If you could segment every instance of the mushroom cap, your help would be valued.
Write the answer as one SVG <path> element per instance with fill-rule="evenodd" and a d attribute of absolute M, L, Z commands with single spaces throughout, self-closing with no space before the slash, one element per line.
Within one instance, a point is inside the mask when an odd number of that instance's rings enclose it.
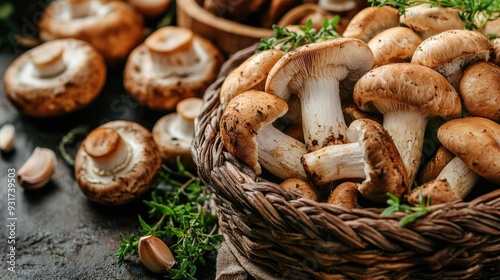
<path fill-rule="evenodd" d="M 150 188 L 153 180 L 161 167 L 161 160 L 159 151 L 149 131 L 141 125 L 134 122 L 121 120 L 108 122 L 100 127 L 102 127 L 114 129 L 131 148 L 132 156 L 130 162 L 121 170 L 114 174 L 104 175 L 100 175 L 95 171 L 92 159 L 89 154 L 84 150 L 85 140 L 79 148 L 75 157 L 75 176 L 81 190 L 90 200 L 102 205 L 119 205 L 127 203 L 133 200 L 142 194 Z"/>
<path fill-rule="evenodd" d="M 406 27 L 397 26 L 389 28 L 377 34 L 367 43 L 374 55 L 374 64 L 377 66 L 393 63 L 404 62 L 410 62 L 414 52 L 421 43 L 423 39 L 418 34 Z"/>
<path fill-rule="evenodd" d="M 358 189 L 358 183 L 352 182 L 343 182 L 336 187 L 330 194 L 327 199 L 327 203 L 333 204 L 345 207 L 351 209 L 356 208 L 357 204 L 357 200 L 359 192 Z"/>
<path fill-rule="evenodd" d="M 317 201 L 319 200 L 319 194 L 314 186 L 309 182 L 303 179 L 299 178 L 290 178 L 280 183 L 279 186 L 286 190 L 298 192 L 302 197 L 306 197 L 312 200 Z"/>
<path fill-rule="evenodd" d="M 264 92 L 251 90 L 240 94 L 231 100 L 221 116 L 220 125 L 220 135 L 223 144 L 229 152 L 239 158 L 254 170 L 258 174 L 260 174 L 261 168 L 258 162 L 258 144 L 256 137 L 262 127 L 273 124 L 272 123 L 277 119 L 285 114 L 288 109 L 287 103 L 280 98 L 272 94 Z"/>
<path fill-rule="evenodd" d="M 460 80 L 460 94 L 462 98 L 465 109 L 466 108 L 470 115 L 475 116 L 484 117 L 500 123 L 500 67 L 490 62 L 475 62 L 466 68 Z"/>
<path fill-rule="evenodd" d="M 48 41 L 63 38 L 74 38 L 86 41 L 92 45 L 102 53 L 107 62 L 112 63 L 124 60 L 129 54 L 144 38 L 143 29 L 143 16 L 128 4 L 120 1 L 115 1 L 107 3 L 102 3 L 99 1 L 91 0 L 91 9 L 94 14 L 87 17 L 72 19 L 66 1 L 54 1 L 49 4 L 40 20 L 39 26 L 40 30 L 40 38 L 44 41 Z"/>
<path fill-rule="evenodd" d="M 439 6 L 433 7 L 429 4 L 423 4 L 407 8 L 405 14 L 400 16 L 400 22 L 401 24 L 410 28 L 425 39 L 445 31 L 455 29 L 465 29 L 465 22 L 460 19 L 459 14 L 460 10 L 453 8 L 443 7 Z"/>
<path fill-rule="evenodd" d="M 128 2 L 143 15 L 147 17 L 153 17 L 158 16 L 165 12 L 171 3 L 171 0 L 129 0 Z"/>
<path fill-rule="evenodd" d="M 145 44 L 140 45 L 132 51 L 125 66 L 124 75 L 124 84 L 126 91 L 141 103 L 153 109 L 162 110 L 174 110 L 177 103 L 183 99 L 190 97 L 201 97 L 207 88 L 217 77 L 219 71 L 224 59 L 221 53 L 212 43 L 196 34 L 193 39 L 193 46 L 197 54 L 200 56 L 199 65 L 194 73 L 187 73 L 183 75 L 171 75 L 167 77 L 160 77 L 153 69 L 153 61 L 149 51 Z"/>
<path fill-rule="evenodd" d="M 422 194 L 423 202 L 426 203 L 429 196 L 430 196 L 430 205 L 435 205 L 445 203 L 460 201 L 460 197 L 455 194 L 446 179 L 437 179 L 426 183 L 421 186 L 421 190 Z M 411 205 L 415 206 L 419 206 L 419 199 L 420 188 L 415 188 L 409 196 L 407 200 Z"/>
<path fill-rule="evenodd" d="M 427 162 L 423 169 L 421 171 L 419 180 L 421 184 L 426 183 L 436 179 L 443 169 L 455 156 L 455 155 L 448 150 L 443 146 L 440 146 L 437 150 L 434 156 L 431 160 Z"/>
<path fill-rule="evenodd" d="M 358 12 L 351 20 L 346 27 L 342 35 L 344 37 L 361 39 L 363 42 L 367 42 L 377 34 L 391 27 L 395 27 L 399 25 L 399 13 L 397 9 L 389 6 L 383 6 L 381 7 L 367 7 Z"/>
<path fill-rule="evenodd" d="M 342 100 L 347 100 L 351 99 L 352 91 L 355 83 L 361 76 L 372 68 L 373 64 L 373 53 L 365 43 L 355 38 L 339 38 L 327 41 L 313 43 L 297 48 L 292 51 L 285 54 L 274 66 L 269 73 L 265 87 L 266 92 L 274 94 L 285 100 L 289 100 L 291 95 L 299 93 L 304 85 L 304 81 L 308 79 L 333 79 L 339 67 L 345 68 L 348 72 L 347 76 L 340 82 L 340 95 Z"/>
<path fill-rule="evenodd" d="M 106 65 L 101 54 L 86 42 L 74 39 L 61 39 L 47 42 L 24 53 L 11 63 L 3 76 L 4 91 L 9 100 L 24 114 L 36 117 L 48 117 L 64 115 L 82 108 L 91 103 L 99 94 L 106 80 Z M 61 48 L 65 51 L 62 58 L 67 68 L 58 75 L 46 78 L 40 78 L 35 75 L 35 69 L 29 57 L 41 48 Z"/>
<path fill-rule="evenodd" d="M 400 198 L 410 190 L 410 185 L 407 173 L 402 159 L 389 133 L 377 122 L 367 119 L 360 119 L 352 122 L 349 127 L 350 131 L 355 131 L 357 135 L 348 137 L 351 142 L 357 141 L 360 145 L 364 153 L 366 179 L 361 184 L 358 189 L 361 194 L 366 198 L 373 201 L 386 201 L 388 192 Z"/>
<path fill-rule="evenodd" d="M 457 93 L 451 84 L 441 75 L 435 71 L 427 67 L 416 64 L 408 63 L 394 63 L 374 68 L 359 79 L 355 86 L 353 97 L 356 104 L 362 111 L 374 111 L 378 110 L 383 113 L 385 111 L 396 109 L 402 105 L 411 106 L 420 110 L 420 112 L 429 116 L 437 115 L 446 118 L 458 117 L 461 112 L 461 102 Z"/>
<path fill-rule="evenodd" d="M 491 59 L 489 60 L 499 66 L 500 66 L 500 38 L 495 38 L 497 39 L 490 40 L 490 43 L 492 48 Z"/>
<path fill-rule="evenodd" d="M 236 68 L 229 73 L 222 85 L 220 91 L 221 106 L 225 108 L 230 100 L 239 94 L 248 90 L 258 90 L 263 91 L 268 74 L 272 68 L 276 63 L 285 53 L 280 50 L 270 49 L 252 55 Z"/>
<path fill-rule="evenodd" d="M 411 61 L 411 63 L 419 64 L 431 68 L 435 68 L 446 63 L 450 63 L 458 59 L 461 66 L 466 65 L 472 61 L 484 58 L 488 61 L 490 50 L 490 44 L 487 38 L 479 32 L 462 29 L 458 29 L 456 30 L 448 30 L 423 40 L 422 42 L 415 51 Z"/>
<path fill-rule="evenodd" d="M 496 35 L 500 35 L 500 19 L 498 16 L 497 18 L 486 22 L 483 28 L 483 34 L 487 35 L 492 34 Z"/>
<path fill-rule="evenodd" d="M 448 121 L 439 127 L 437 134 L 438 139 L 447 149 L 458 157 L 472 170 L 482 177 L 497 184 L 500 184 L 500 124 L 485 118 L 479 117 L 468 117 Z"/>

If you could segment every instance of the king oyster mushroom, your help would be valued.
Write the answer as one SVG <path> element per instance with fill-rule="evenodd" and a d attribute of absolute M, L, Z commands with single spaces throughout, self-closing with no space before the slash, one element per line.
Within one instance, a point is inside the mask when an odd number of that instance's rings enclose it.
<path fill-rule="evenodd" d="M 223 61 L 223 57 L 219 50 L 209 41 L 195 34 L 189 28 L 169 26 L 158 29 L 154 32 L 139 46 L 131 53 L 126 64 L 124 72 L 124 86 L 128 93 L 134 97 L 141 103 L 153 109 L 164 110 L 174 110 L 177 103 L 181 100 L 188 97 L 201 97 L 205 90 L 216 78 Z"/>
<path fill-rule="evenodd" d="M 133 8 L 129 4 L 120 1 L 106 2 L 102 2 L 98 0 L 70 0 L 66 1 L 54 1 L 49 4 L 40 20 L 39 26 L 40 30 L 40 38 L 45 41 L 64 38 L 74 38 L 86 41 L 92 45 L 102 53 L 107 62 L 113 63 L 124 60 L 132 50 L 136 46 L 143 40 L 143 17 Z"/>
<path fill-rule="evenodd" d="M 106 80 L 106 66 L 102 55 L 86 42 L 74 39 L 61 39 L 44 43 L 22 54 L 9 66 L 4 75 L 4 91 L 9 100 L 24 114 L 36 117 L 47 117 L 63 115 L 80 109 L 92 102 L 99 94 Z"/>
<path fill-rule="evenodd" d="M 176 113 L 171 113 L 159 119 L 154 126 L 152 132 L 153 138 L 157 144 L 161 154 L 162 160 L 172 167 L 177 167 L 177 157 L 180 157 L 180 162 L 187 168 L 191 170 L 197 170 L 191 154 L 190 147 L 194 134 L 194 121 L 200 112 L 203 102 L 202 98 L 192 97 L 184 99 L 177 104 L 176 109 Z"/>
<path fill-rule="evenodd" d="M 109 122 L 93 130 L 84 140 L 78 150 L 75 159 L 75 177 L 82 191 L 90 200 L 103 205 L 121 205 L 133 200 L 149 189 L 154 178 L 161 166 L 161 158 L 158 148 L 149 131 L 142 126 L 134 122 L 120 120 Z"/>

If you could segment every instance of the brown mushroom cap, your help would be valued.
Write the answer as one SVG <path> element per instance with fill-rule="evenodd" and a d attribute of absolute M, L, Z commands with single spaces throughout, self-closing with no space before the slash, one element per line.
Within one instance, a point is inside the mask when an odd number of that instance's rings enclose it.
<path fill-rule="evenodd" d="M 334 189 L 331 193 L 327 199 L 327 203 L 333 204 L 345 207 L 351 209 L 357 207 L 357 200 L 359 192 L 358 189 L 358 184 L 353 182 L 343 182 Z"/>
<path fill-rule="evenodd" d="M 421 186 L 421 188 L 415 188 L 407 199 L 410 204 L 414 206 L 419 206 L 419 196 L 421 191 L 422 200 L 426 205 L 429 195 L 430 197 L 430 205 L 435 205 L 445 203 L 461 201 L 460 197 L 456 195 L 453 191 L 451 187 L 445 179 L 437 179 L 426 183 Z"/>
<path fill-rule="evenodd" d="M 279 186 L 283 188 L 284 189 L 291 191 L 295 191 L 301 194 L 301 196 L 306 197 L 312 200 L 317 201 L 318 201 L 319 197 L 319 195 L 315 187 L 309 182 L 308 181 L 301 178 L 290 178 L 280 183 Z"/>
<path fill-rule="evenodd" d="M 178 102 L 189 97 L 201 97 L 206 89 L 216 78 L 219 70 L 224 60 L 222 55 L 218 49 L 211 43 L 207 40 L 197 35 L 194 35 L 191 46 L 193 51 L 198 58 L 192 58 L 194 64 L 187 67 L 174 66 L 169 69 L 167 74 L 156 71 L 158 60 L 153 59 L 152 53 L 146 44 L 142 44 L 132 51 L 125 66 L 124 75 L 124 84 L 126 91 L 141 103 L 153 109 L 162 110 L 173 110 Z M 182 58 L 182 50 L 176 50 L 172 58 L 171 62 L 189 60 Z M 177 30 L 186 29 L 179 27 L 164 27 L 163 30 L 175 28 Z M 154 32 L 163 32 L 161 29 Z"/>
<path fill-rule="evenodd" d="M 75 177 L 82 191 L 90 200 L 103 205 L 119 205 L 127 203 L 133 200 L 142 194 L 150 188 L 153 180 L 161 166 L 161 159 L 157 146 L 148 130 L 136 123 L 129 121 L 112 121 L 101 126 L 97 129 L 110 129 L 117 133 L 129 148 L 129 160 L 115 172 L 103 172 L 96 167 L 93 157 L 86 151 L 90 149 L 98 149 L 101 143 L 108 147 L 110 143 L 106 141 L 107 137 L 101 138 L 102 142 L 99 141 L 89 144 L 85 142 L 94 137 L 89 134 L 78 150 L 75 159 Z M 103 149 L 111 153 L 114 149 L 108 148 Z"/>
<path fill-rule="evenodd" d="M 431 181 L 437 178 L 443 169 L 455 156 L 454 154 L 447 150 L 444 146 L 440 146 L 437 150 L 433 158 L 428 162 L 426 164 L 420 173 L 420 177 L 419 182 L 423 184 Z"/>
<path fill-rule="evenodd" d="M 129 5 L 123 2 L 117 1 L 106 3 L 102 3 L 99 1 L 90 1 L 91 16 L 74 19 L 71 16 L 68 3 L 64 1 L 53 1 L 46 9 L 39 23 L 40 32 L 40 36 L 42 40 L 46 41 L 63 38 L 75 38 L 88 42 L 101 52 L 107 62 L 113 63 L 124 60 L 132 50 L 136 46 L 143 40 L 143 17 Z"/>
<path fill-rule="evenodd" d="M 45 43 L 28 51 L 17 58 L 8 68 L 3 76 L 4 90 L 6 95 L 23 114 L 38 117 L 49 117 L 63 115 L 80 109 L 91 103 L 99 94 L 106 80 L 106 66 L 102 55 L 86 42 L 74 39 L 61 39 Z M 65 66 L 47 77 L 41 77 L 36 67 L 52 67 L 49 65 L 55 61 L 51 58 L 41 58 L 40 55 L 47 55 L 46 49 L 62 50 L 61 63 Z M 59 57 L 57 51 L 54 56 Z"/>
<path fill-rule="evenodd" d="M 240 0 L 236 1 L 232 0 L 203 0 L 203 7 L 207 10 L 220 17 L 226 18 L 238 22 L 244 22 L 248 20 L 253 15 L 262 7 L 266 4 L 267 0 Z"/>
<path fill-rule="evenodd" d="M 380 7 L 368 7 L 363 9 L 354 16 L 346 27 L 342 35 L 343 37 L 354 38 L 367 42 L 380 32 L 391 27 L 395 27 L 399 25 L 399 14 L 397 9 L 387 6 Z"/>
<path fill-rule="evenodd" d="M 500 38 L 495 38 L 497 39 L 490 40 L 490 42 L 492 49 L 492 54 L 490 60 L 492 62 L 499 66 L 500 66 Z"/>
<path fill-rule="evenodd" d="M 460 82 L 460 93 L 465 108 L 470 115 L 487 118 L 500 123 L 500 67 L 490 62 L 476 62 L 467 67 L 462 76 Z"/>
<path fill-rule="evenodd" d="M 158 16 L 165 12 L 171 3 L 171 0 L 128 0 L 129 3 L 143 15 L 147 17 L 153 17 Z"/>
<path fill-rule="evenodd" d="M 367 43 L 373 53 L 375 66 L 385 65 L 385 64 L 401 62 L 410 62 L 414 52 L 421 43 L 422 39 L 420 36 L 410 29 L 405 27 L 398 27 L 389 28 L 377 34 Z"/>
<path fill-rule="evenodd" d="M 470 169 L 474 171 L 480 176 L 495 183 L 500 184 L 500 124 L 494 122 L 488 119 L 479 117 L 469 117 L 465 118 L 456 119 L 445 122 L 438 130 L 437 137 L 446 148 L 462 160 Z"/>

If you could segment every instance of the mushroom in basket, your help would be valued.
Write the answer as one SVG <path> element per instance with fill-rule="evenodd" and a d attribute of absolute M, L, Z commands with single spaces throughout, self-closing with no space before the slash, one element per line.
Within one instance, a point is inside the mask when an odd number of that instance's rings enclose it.
<path fill-rule="evenodd" d="M 363 9 L 354 16 L 348 24 L 343 32 L 342 36 L 348 38 L 357 38 L 367 43 L 377 34 L 389 28 L 399 26 L 399 14 L 397 9 L 389 6 L 385 6 L 381 7 L 368 7 Z"/>
<path fill-rule="evenodd" d="M 131 53 L 127 61 L 124 72 L 124 85 L 127 92 L 143 104 L 153 109 L 164 110 L 174 110 L 177 103 L 181 100 L 188 97 L 200 97 L 208 86 L 215 80 L 223 61 L 223 56 L 215 46 L 207 40 L 195 34 L 189 28 L 169 26 L 158 29 L 154 32 L 139 46 Z"/>
<path fill-rule="evenodd" d="M 161 167 L 161 160 L 159 151 L 149 131 L 137 123 L 129 121 L 112 121 L 101 126 L 92 131 L 84 140 L 78 150 L 75 159 L 75 177 L 83 193 L 92 201 L 106 205 L 121 205 L 133 200 L 150 188 L 152 181 Z"/>
<path fill-rule="evenodd" d="M 82 108 L 92 102 L 99 94 L 105 82 L 106 76 L 106 66 L 102 55 L 86 42 L 74 39 L 61 39 L 44 43 L 28 51 L 20 56 L 9 66 L 4 75 L 4 88 L 6 95 L 22 113 L 36 117 L 47 117 L 63 115 Z"/>
<path fill-rule="evenodd" d="M 74 38 L 86 41 L 91 44 L 102 53 L 107 62 L 113 63 L 124 60 L 132 50 L 136 46 L 143 40 L 143 17 L 133 8 L 129 4 L 119 1 L 114 1 L 106 3 L 96 0 L 68 0 L 66 1 L 54 1 L 46 8 L 45 12 L 40 20 L 39 26 L 41 39 L 46 41 L 63 38 Z"/>

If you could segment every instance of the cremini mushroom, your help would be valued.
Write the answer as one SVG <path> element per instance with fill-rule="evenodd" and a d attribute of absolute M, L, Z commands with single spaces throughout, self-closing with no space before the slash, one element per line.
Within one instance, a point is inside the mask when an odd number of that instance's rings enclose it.
<path fill-rule="evenodd" d="M 482 61 L 469 65 L 465 70 L 460 80 L 459 86 L 460 90 L 460 94 L 466 111 L 472 116 L 484 117 L 492 120 L 496 122 L 500 122 L 500 67 L 493 63 Z"/>
<path fill-rule="evenodd" d="M 326 202 L 332 204 L 345 207 L 351 209 L 357 207 L 357 200 L 359 192 L 358 189 L 359 186 L 358 183 L 352 182 L 344 182 L 335 187 L 328 197 Z"/>
<path fill-rule="evenodd" d="M 421 37 L 409 28 L 397 26 L 389 28 L 377 34 L 367 43 L 373 53 L 375 66 L 379 66 L 391 63 L 404 62 L 410 62 L 413 54 L 422 41 Z"/>
<path fill-rule="evenodd" d="M 174 110 L 177 103 L 181 100 L 188 97 L 201 97 L 205 90 L 216 78 L 223 61 L 223 56 L 215 46 L 207 40 L 195 34 L 189 28 L 170 26 L 155 30 L 145 41 L 132 52 L 127 61 L 124 72 L 124 85 L 127 92 L 143 104 L 153 109 L 164 110 Z"/>
<path fill-rule="evenodd" d="M 461 110 L 461 102 L 458 94 L 447 80 L 440 74 L 427 67 L 416 64 L 406 63 L 392 63 L 375 68 L 359 79 L 354 89 L 353 97 L 356 104 L 363 111 L 379 111 L 384 115 L 383 125 L 392 137 L 405 164 L 409 182 L 413 182 L 420 163 L 425 129 L 430 117 L 438 115 L 444 118 L 455 118 L 460 116 Z"/>
<path fill-rule="evenodd" d="M 191 170 L 197 170 L 191 154 L 190 147 L 194 134 L 194 121 L 200 112 L 203 104 L 203 99 L 196 97 L 191 97 L 182 100 L 177 104 L 175 113 L 168 114 L 158 120 L 155 124 L 152 131 L 153 138 L 157 144 L 159 148 L 162 160 L 171 167 L 177 167 L 177 157 L 179 157 L 181 163 L 187 168 Z"/>
<path fill-rule="evenodd" d="M 470 64 L 476 61 L 488 61 L 490 56 L 490 44 L 487 37 L 476 31 L 462 29 L 460 30 L 452 30 L 444 31 L 436 35 L 430 37 L 422 41 L 422 42 L 415 51 L 412 58 L 411 63 L 418 64 L 431 68 L 443 75 L 454 87 L 458 92 L 460 78 L 465 68 Z"/>
<path fill-rule="evenodd" d="M 425 183 L 421 186 L 417 188 L 413 189 L 412 193 L 408 197 L 407 199 L 410 205 L 416 206 L 420 205 L 419 199 L 426 204 L 429 199 L 429 205 L 436 205 L 438 204 L 456 202 L 462 200 L 453 191 L 446 179 L 436 179 Z"/>
<path fill-rule="evenodd" d="M 373 66 L 373 55 L 366 43 L 354 38 L 341 38 L 328 41 L 314 43 L 300 47 L 284 55 L 274 66 L 269 73 L 266 83 L 265 90 L 288 101 L 292 94 L 297 94 L 300 99 L 305 142 L 308 150 L 313 151 L 330 144 L 345 143 L 345 133 L 347 129 L 341 107 L 342 100 L 350 100 L 352 96 L 352 89 L 357 80 Z"/>
<path fill-rule="evenodd" d="M 114 63 L 125 60 L 135 46 L 137 46 L 143 39 L 143 17 L 133 8 L 128 4 L 124 2 L 118 1 L 109 2 L 105 3 L 97 0 L 70 0 L 66 1 L 54 1 L 49 4 L 39 22 L 40 38 L 45 41 L 64 38 L 74 38 L 86 41 L 92 45 L 103 54 L 104 58 L 110 63 Z"/>
<path fill-rule="evenodd" d="M 81 190 L 90 200 L 102 205 L 120 205 L 132 201 L 150 188 L 153 180 L 161 166 L 161 158 L 158 148 L 149 131 L 139 124 L 131 121 L 118 120 L 105 123 L 94 130 L 84 139 L 77 152 L 75 159 L 75 176 Z"/>
<path fill-rule="evenodd" d="M 11 124 L 4 124 L 0 129 L 0 152 L 9 152 L 13 149 L 15 142 L 15 126 Z"/>
<path fill-rule="evenodd" d="M 19 169 L 17 173 L 17 179 L 20 186 L 24 188 L 29 190 L 38 189 L 46 185 L 50 180 L 54 173 L 57 166 L 57 158 L 55 154 L 51 149 L 39 147 L 36 147 L 32 153 L 25 162 Z"/>
<path fill-rule="evenodd" d="M 300 162 L 300 157 L 307 151 L 303 143 L 283 133 L 271 124 L 287 112 L 288 107 L 285 101 L 278 97 L 269 93 L 258 91 L 247 91 L 233 98 L 229 103 L 221 117 L 220 126 L 221 141 L 228 151 L 237 157 L 249 166 L 259 176 L 262 172 L 261 165 L 270 172 L 279 178 L 285 180 L 291 178 L 301 178 L 305 179 L 306 175 Z"/>
<path fill-rule="evenodd" d="M 171 4 L 172 0 L 128 0 L 129 3 L 144 16 L 147 17 L 155 17 L 165 13 L 165 12 Z"/>
<path fill-rule="evenodd" d="M 448 121 L 439 127 L 437 134 L 438 138 L 445 148 L 457 156 L 446 165 L 438 176 L 438 179 L 446 179 L 455 193 L 461 198 L 465 198 L 477 182 L 480 176 L 496 184 L 500 184 L 500 144 L 500 124 L 485 118 L 479 117 L 468 117 Z"/>
<path fill-rule="evenodd" d="M 400 197 L 409 192 L 410 186 L 404 164 L 388 132 L 377 122 L 367 119 L 359 119 L 350 124 L 348 134 L 348 144 L 330 145 L 303 155 L 301 161 L 308 177 L 313 184 L 322 185 L 334 181 L 344 179 L 364 179 L 359 188 L 359 192 L 368 199 L 374 201 L 386 201 L 388 192 Z"/>
<path fill-rule="evenodd" d="M 81 109 L 93 101 L 99 94 L 106 80 L 106 65 L 101 54 L 86 42 L 74 39 L 61 39 L 44 43 L 22 54 L 9 66 L 4 75 L 4 91 L 9 100 L 24 114 L 36 117 L 47 117 L 63 115 Z"/>
<path fill-rule="evenodd" d="M 459 14 L 461 10 L 453 8 L 438 6 L 433 7 L 429 4 L 422 4 L 407 8 L 405 13 L 400 16 L 400 23 L 405 26 L 411 29 L 425 39 L 438 34 L 444 31 L 456 29 L 465 29 L 465 22 L 461 20 Z"/>
<path fill-rule="evenodd" d="M 420 172 L 418 183 L 423 184 L 429 182 L 437 178 L 439 174 L 443 169 L 455 156 L 455 155 L 448 150 L 443 146 L 440 146 L 437 150 L 433 158 L 429 161 L 428 161 Z"/>
<path fill-rule="evenodd" d="M 316 189 L 311 183 L 304 179 L 300 178 L 290 178 L 280 183 L 279 186 L 286 190 L 290 191 L 297 192 L 303 197 L 306 197 L 312 200 L 317 201 L 319 200 L 319 195 Z"/>
<path fill-rule="evenodd" d="M 389 6 L 384 6 L 380 7 L 367 7 L 363 9 L 354 16 L 348 24 L 343 32 L 342 36 L 348 38 L 357 38 L 367 43 L 377 34 L 389 28 L 399 26 L 399 14 L 397 9 Z"/>

